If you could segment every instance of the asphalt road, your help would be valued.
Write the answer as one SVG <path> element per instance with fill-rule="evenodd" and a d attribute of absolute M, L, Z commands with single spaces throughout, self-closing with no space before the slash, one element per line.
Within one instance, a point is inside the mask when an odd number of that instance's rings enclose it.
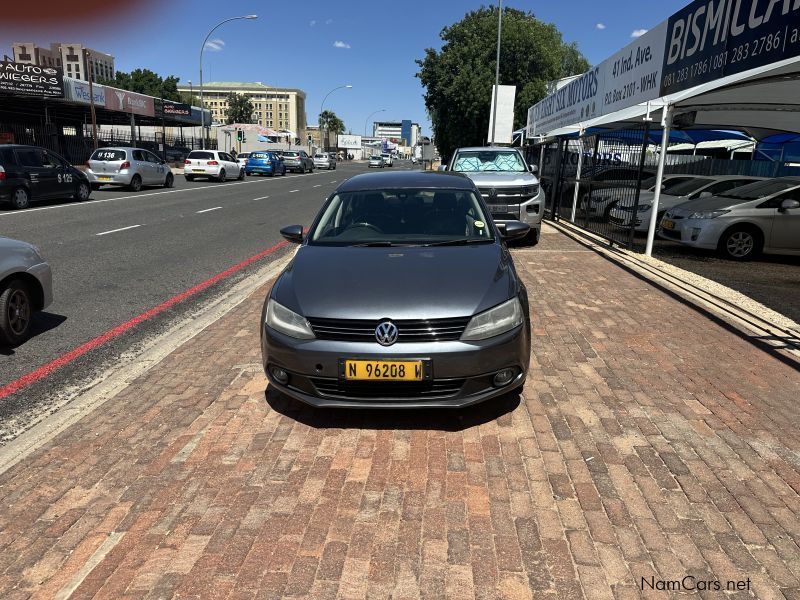
<path fill-rule="evenodd" d="M 289 224 L 309 225 L 325 199 L 341 181 L 367 169 L 366 164 L 340 163 L 336 170 L 273 178 L 249 177 L 240 182 L 189 182 L 177 175 L 175 189 L 147 188 L 138 193 L 102 189 L 93 193 L 90 202 L 64 201 L 36 205 L 25 211 L 0 210 L 0 234 L 36 244 L 53 268 L 55 302 L 35 318 L 34 337 L 17 349 L 0 349 L 0 388 L 107 331 L 283 240 L 278 229 Z M 131 331 L 52 374 L 43 380 L 0 401 L 0 419 L 14 412 L 14 406 L 30 408 L 67 383 L 90 377 L 137 341 L 154 334 L 198 303 L 225 291 L 236 280 L 293 250 L 289 245 L 155 318 L 139 324 Z"/>

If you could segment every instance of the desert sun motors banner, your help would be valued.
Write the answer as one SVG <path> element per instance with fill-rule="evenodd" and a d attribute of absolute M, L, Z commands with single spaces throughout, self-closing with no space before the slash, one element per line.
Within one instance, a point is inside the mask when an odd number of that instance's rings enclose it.
<path fill-rule="evenodd" d="M 667 26 L 665 22 L 639 37 L 624 48 L 586 73 L 573 80 L 528 110 L 528 137 L 582 122 L 659 97 L 661 73 Z"/>
<path fill-rule="evenodd" d="M 338 135 L 337 142 L 337 148 L 356 149 L 360 149 L 362 146 L 362 137 L 357 135 Z"/>
<path fill-rule="evenodd" d="M 800 2 L 796 0 L 696 0 L 669 18 L 661 90 L 661 95 L 666 95 L 734 74 L 800 55 Z"/>
<path fill-rule="evenodd" d="M 31 95 L 49 97 L 64 97 L 63 71 L 61 68 L 45 67 L 8 61 L 1 61 L 0 66 L 0 92 L 21 95 Z"/>

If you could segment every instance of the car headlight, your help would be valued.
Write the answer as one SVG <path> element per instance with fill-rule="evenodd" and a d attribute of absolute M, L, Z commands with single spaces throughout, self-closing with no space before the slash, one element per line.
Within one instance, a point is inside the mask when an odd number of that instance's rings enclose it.
<path fill-rule="evenodd" d="M 642 204 L 638 206 L 637 211 L 640 212 L 645 212 L 649 211 L 652 207 L 652 204 Z"/>
<path fill-rule="evenodd" d="M 692 213 L 689 217 L 691 219 L 712 219 L 728 213 L 731 210 L 717 210 L 713 211 L 700 211 Z"/>
<path fill-rule="evenodd" d="M 506 332 L 520 325 L 524 319 L 520 300 L 516 297 L 506 302 L 472 317 L 464 331 L 461 337 L 461 341 L 481 340 L 496 336 Z"/>
<path fill-rule="evenodd" d="M 315 336 L 307 320 L 302 316 L 292 311 L 270 298 L 268 302 L 265 321 L 266 325 L 290 337 L 298 339 L 314 339 Z"/>

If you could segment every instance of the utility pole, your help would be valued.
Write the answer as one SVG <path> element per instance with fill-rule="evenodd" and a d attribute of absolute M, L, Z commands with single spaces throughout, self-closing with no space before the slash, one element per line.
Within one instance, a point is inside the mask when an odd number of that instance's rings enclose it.
<path fill-rule="evenodd" d="M 94 151 L 98 148 L 96 115 L 93 91 L 93 68 L 90 63 L 89 53 L 89 49 L 84 49 L 84 56 L 86 60 L 89 88 L 90 102 L 90 109 L 92 122 L 93 144 Z"/>
<path fill-rule="evenodd" d="M 491 145 L 495 145 L 495 135 L 499 81 L 500 59 L 501 32 L 502 20 L 502 0 L 498 0 L 498 5 L 499 9 L 498 16 L 498 32 L 496 56 L 496 77 L 495 81 L 493 105 L 492 126 Z"/>

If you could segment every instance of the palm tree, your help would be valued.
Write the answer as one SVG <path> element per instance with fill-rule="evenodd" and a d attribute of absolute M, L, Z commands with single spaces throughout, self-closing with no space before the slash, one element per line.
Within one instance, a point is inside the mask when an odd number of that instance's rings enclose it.
<path fill-rule="evenodd" d="M 343 132 L 345 129 L 345 124 L 333 111 L 325 110 L 319 115 L 319 124 L 321 139 L 321 143 L 324 149 L 327 149 L 327 134 L 323 134 L 323 131 L 328 132 L 332 132 L 336 134 Z"/>

